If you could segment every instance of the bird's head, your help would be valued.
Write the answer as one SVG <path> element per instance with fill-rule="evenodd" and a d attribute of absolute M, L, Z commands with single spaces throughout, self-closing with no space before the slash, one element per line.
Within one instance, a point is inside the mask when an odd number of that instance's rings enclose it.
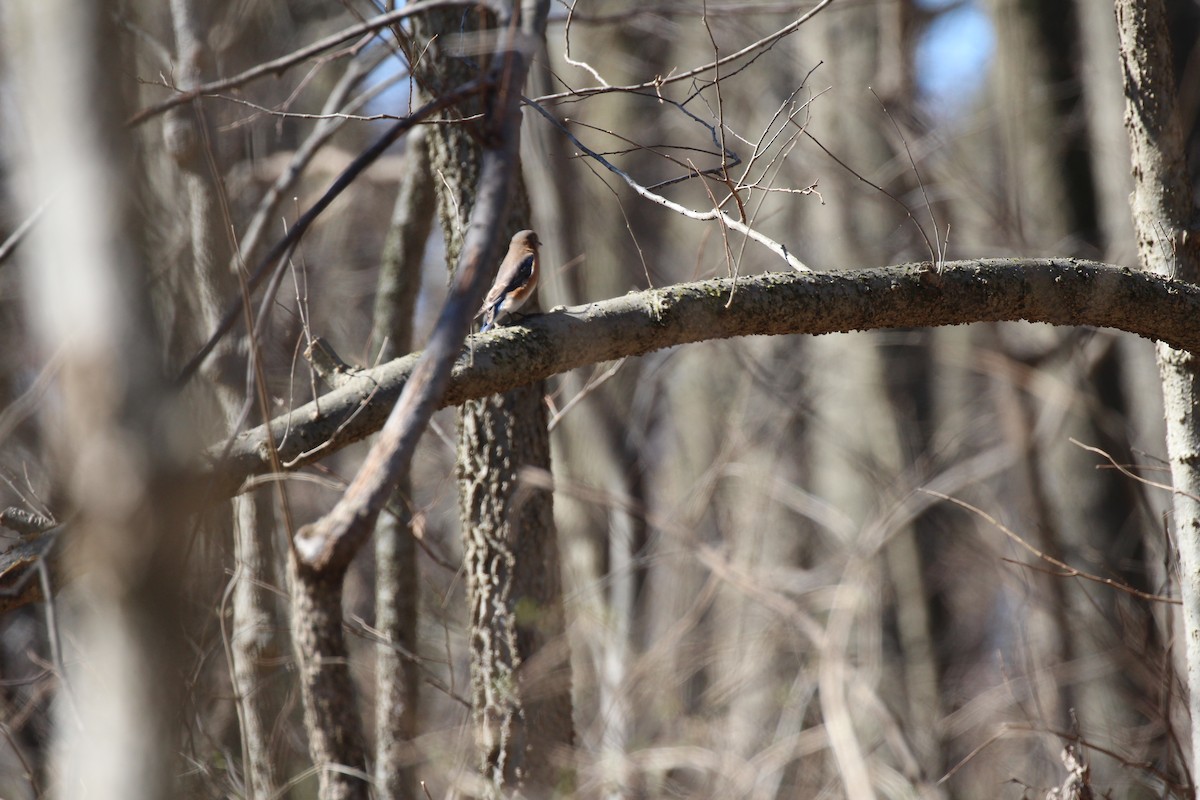
<path fill-rule="evenodd" d="M 512 242 L 512 247 L 523 246 L 536 250 L 541 244 L 536 233 L 531 230 L 523 230 L 514 235 Z"/>

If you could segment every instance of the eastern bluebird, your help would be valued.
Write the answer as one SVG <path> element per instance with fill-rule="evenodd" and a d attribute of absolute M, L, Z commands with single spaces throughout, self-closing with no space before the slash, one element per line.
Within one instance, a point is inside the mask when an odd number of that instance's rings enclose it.
<path fill-rule="evenodd" d="M 538 247 L 541 243 L 534 231 L 524 229 L 513 236 L 507 253 L 500 267 L 495 281 L 477 317 L 483 317 L 482 333 L 494 326 L 502 315 L 514 313 L 535 293 L 539 275 Z"/>

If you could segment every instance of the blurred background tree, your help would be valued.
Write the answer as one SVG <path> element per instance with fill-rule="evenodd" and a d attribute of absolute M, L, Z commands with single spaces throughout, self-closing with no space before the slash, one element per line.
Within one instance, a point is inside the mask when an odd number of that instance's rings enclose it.
<path fill-rule="evenodd" d="M 1168 493 L 1114 468 L 1093 446 L 1142 477 L 1167 484 L 1162 406 L 1152 344 L 1114 331 L 1010 324 L 712 341 L 574 371 L 521 391 L 501 429 L 549 432 L 553 525 L 545 460 L 488 452 L 500 516 L 519 505 L 558 541 L 566 619 L 542 638 L 570 651 L 572 723 L 554 729 L 575 744 L 573 776 L 547 751 L 527 755 L 582 795 L 648 797 L 1020 797 L 1080 789 L 1083 762 L 1093 792 L 1132 797 L 1192 796 L 1179 613 Z M 1089 0 L 895 0 L 744 3 L 554 3 L 524 93 L 523 188 L 509 227 L 531 224 L 543 242 L 541 308 L 581 304 L 689 280 L 789 269 L 774 253 L 713 221 L 695 221 L 643 198 L 580 144 L 667 200 L 702 211 L 744 187 L 724 208 L 822 272 L 945 258 L 1070 255 L 1136 267 L 1117 30 L 1110 5 Z M 255 77 L 225 81 L 167 112 L 101 129 L 124 143 L 122 227 L 135 232 L 140 305 L 158 366 L 173 375 L 201 346 L 258 261 L 384 128 L 445 88 L 432 77 L 447 60 L 468 80 L 491 45 L 467 32 L 465 5 L 375 28 Z M 312 399 L 339 379 L 301 357 L 316 336 L 359 367 L 421 348 L 433 325 L 469 211 L 472 166 L 438 147 L 471 147 L 471 116 L 460 108 L 391 148 L 355 180 L 294 249 L 268 303 L 253 295 L 254 336 L 237 327 L 183 391 L 150 404 L 188 415 L 161 443 L 164 462 L 190 438 L 214 444 Z M 187 796 L 314 796 L 316 789 L 288 637 L 287 536 L 333 504 L 365 452 L 355 443 L 305 468 L 256 479 L 234 504 L 171 524 L 178 578 L 136 601 L 168 596 L 167 676 L 170 773 L 141 782 L 148 797 L 175 780 Z M 343 586 L 344 627 L 358 710 L 372 728 L 374 790 L 381 798 L 480 794 L 470 661 L 478 649 L 463 559 L 482 523 L 460 509 L 454 411 L 438 414 L 368 553 L 360 553 Z M 47 75 L 27 70 L 25 0 L 5 7 L 0 218 L 0 404 L 0 502 L 65 522 L 89 511 L 64 477 L 60 420 L 80 403 L 66 385 L 72 361 L 38 330 L 38 304 L 21 300 L 41 253 L 23 233 L 32 208 L 49 203 L 39 226 L 53 233 L 56 187 L 33 182 L 24 157 L 42 135 L 28 103 Z M 113 0 L 80 22 L 84 38 L 111 48 L 101 91 L 123 116 L 278 58 L 392 9 L 372 2 L 214 4 Z M 56 603 L 35 603 L 0 616 L 0 797 L 38 798 L 56 784 L 55 743 L 75 721 L 61 672 L 92 668 L 85 617 L 58 628 Z M 1194 150 L 1200 94 L 1196 4 L 1172 0 L 1169 6 L 1182 124 Z M 53 578 L 68 590 L 95 564 L 71 556 Z M 1018 540 L 1110 584 L 1084 579 L 1030 553 Z M 543 618 L 513 599 L 514 621 L 532 630 Z"/>

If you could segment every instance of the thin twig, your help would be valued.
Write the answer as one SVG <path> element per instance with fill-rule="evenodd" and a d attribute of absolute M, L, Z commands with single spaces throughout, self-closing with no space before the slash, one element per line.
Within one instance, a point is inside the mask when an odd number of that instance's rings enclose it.
<path fill-rule="evenodd" d="M 526 98 L 525 102 L 557 128 L 577 147 L 591 158 L 619 177 L 640 196 L 690 219 L 701 221 L 719 220 L 725 225 L 762 244 L 779 256 L 791 267 L 797 271 L 804 272 L 810 271 L 806 265 L 792 254 L 786 246 L 734 218 L 717 207 L 707 212 L 700 212 L 690 209 L 651 191 L 595 151 L 586 146 L 564 125 L 537 102 Z"/>
<path fill-rule="evenodd" d="M 1086 451 L 1097 454 L 1108 460 L 1112 466 L 1124 475 L 1147 486 L 1164 490 L 1170 492 L 1176 492 L 1173 486 L 1144 478 L 1134 473 L 1122 465 L 1117 463 L 1108 453 L 1098 448 L 1084 444 L 1072 437 L 1068 441 Z M 1193 497 L 1192 499 L 1200 500 L 1200 498 Z"/>
<path fill-rule="evenodd" d="M 37 568 L 45 609 L 47 634 L 52 662 L 59 679 L 61 688 L 76 724 L 82 729 L 83 725 L 75 698 L 68 679 L 65 664 L 62 656 L 60 632 L 57 622 L 57 611 L 47 559 L 50 555 L 49 549 L 38 559 Z"/>
<path fill-rule="evenodd" d="M 655 3 L 610 13 L 576 13 L 575 17 L 582 23 L 590 25 L 608 25 L 626 23 L 643 16 L 655 17 L 694 16 L 697 12 L 692 5 L 683 3 L 661 4 Z M 704 12 L 711 16 L 734 16 L 743 17 L 749 15 L 791 15 L 810 5 L 810 2 L 746 3 L 708 5 Z M 563 21 L 563 17 L 551 16 L 547 22 L 556 24 Z M 961 4 L 970 0 L 955 0 L 947 5 Z"/>
<path fill-rule="evenodd" d="M 293 66 L 340 44 L 366 34 L 375 32 L 415 14 L 439 7 L 461 5 L 477 5 L 479 0 L 423 0 L 375 17 L 361 24 L 349 27 L 284 56 L 258 65 L 233 76 L 200 85 L 136 112 L 126 122 L 126 126 L 135 127 L 150 118 L 202 96 L 238 87 L 264 76 L 281 73 Z"/>
<path fill-rule="evenodd" d="M 1104 578 L 1072 567 L 1058 559 L 1036 548 L 994 517 L 972 504 L 931 489 L 921 488 L 917 490 L 949 502 L 975 514 L 991 524 L 1029 553 L 1061 570 L 1060 577 L 1077 577 L 1092 581 L 1129 594 L 1142 600 L 1178 605 L 1182 603 L 1179 599 L 1144 592 L 1121 582 L 1108 578 Z"/>
<path fill-rule="evenodd" d="M 616 374 L 625 362 L 627 358 L 621 358 L 614 363 L 600 376 L 590 381 L 565 404 L 563 408 L 554 413 L 547 426 L 548 431 L 552 432 L 566 414 L 583 399 Z"/>
<path fill-rule="evenodd" d="M 932 255 L 937 253 L 938 249 L 930 241 L 923 227 L 912 212 L 908 205 L 899 198 L 879 185 L 871 181 L 838 157 L 821 142 L 806 128 L 802 128 L 801 132 L 817 145 L 827 155 L 852 175 L 860 181 L 875 189 L 903 208 L 909 218 L 913 223 L 924 240 L 927 248 Z"/>
<path fill-rule="evenodd" d="M 538 97 L 536 101 L 540 103 L 547 103 L 558 100 L 573 99 L 614 92 L 625 92 L 648 89 L 658 90 L 662 86 L 691 78 L 732 62 L 757 51 L 770 49 L 780 40 L 794 32 L 810 19 L 830 5 L 833 0 L 822 0 L 815 7 L 788 25 L 765 37 L 727 56 L 694 68 L 685 72 L 664 77 L 658 76 L 652 80 L 623 86 L 615 86 L 607 85 L 567 91 Z"/>
<path fill-rule="evenodd" d="M 248 289 L 253 292 L 272 268 L 281 269 L 286 263 L 286 258 L 322 212 L 371 164 L 405 133 L 428 116 L 444 109 L 481 90 L 484 84 L 481 80 L 473 80 L 452 91 L 426 103 L 411 115 L 397 122 L 364 151 L 344 170 L 320 199 L 299 218 L 284 237 L 276 243 L 262 259 L 247 280 Z M 234 326 L 241 314 L 242 303 L 235 301 L 226 311 L 216 329 L 205 343 L 180 372 L 176 380 L 177 385 L 185 384 L 195 373 L 220 340 Z"/>
<path fill-rule="evenodd" d="M 4 442 L 23 421 L 42 408 L 44 398 L 52 382 L 57 376 L 62 364 L 62 352 L 61 350 L 50 358 L 27 389 L 19 396 L 11 401 L 0 413 L 0 443 Z"/>
<path fill-rule="evenodd" d="M 7 260 L 41 217 L 51 202 L 53 198 L 48 198 L 41 203 L 12 233 L 0 246 L 0 264 Z"/>
<path fill-rule="evenodd" d="M 570 48 L 570 30 L 573 17 L 575 13 L 575 8 L 578 4 L 578 0 L 572 3 L 568 10 L 564 28 L 564 50 L 563 57 L 567 64 L 579 68 L 583 69 L 590 73 L 600 85 L 607 88 L 611 85 L 604 80 L 597 70 L 585 62 L 575 60 L 571 57 Z"/>
<path fill-rule="evenodd" d="M 870 92 L 874 96 L 892 125 L 904 146 L 909 161 L 926 205 L 934 231 L 934 243 L 936 247 L 936 252 L 931 252 L 931 257 L 939 271 L 946 256 L 946 251 L 938 231 L 938 226 L 926 188 L 906 138 L 890 111 L 873 88 L 869 88 Z M 928 237 L 925 241 L 928 245 Z"/>

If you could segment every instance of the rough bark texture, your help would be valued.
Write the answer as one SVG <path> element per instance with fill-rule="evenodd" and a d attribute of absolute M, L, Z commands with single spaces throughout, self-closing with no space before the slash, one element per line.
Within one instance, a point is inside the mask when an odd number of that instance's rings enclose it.
<path fill-rule="evenodd" d="M 517 46 L 505 48 L 487 83 L 485 115 L 479 129 L 484 144 L 478 160 L 477 179 L 473 184 L 475 200 L 463 238 L 454 281 L 425 350 L 416 365 L 413 377 L 389 411 L 388 418 L 347 489 L 328 513 L 295 533 L 291 551 L 295 598 L 293 620 L 311 754 L 322 776 L 322 799 L 362 795 L 366 790 L 364 769 L 361 724 L 347 700 L 352 698 L 345 645 L 340 632 L 342 582 L 351 561 L 374 530 L 375 523 L 397 483 L 408 474 L 415 448 L 439 403 L 474 314 L 495 274 L 495 260 L 499 258 L 502 220 L 507 212 L 518 165 L 520 88 L 529 64 Z"/>
<path fill-rule="evenodd" d="M 1200 351 L 1200 334 L 1193 322 L 1200 313 L 1200 288 L 1127 269 L 1072 259 L 991 260 L 947 262 L 939 275 L 923 264 L 820 274 L 776 273 L 675 285 L 530 317 L 521 324 L 471 339 L 455 366 L 439 407 L 455 405 L 582 366 L 698 341 L 748 335 L 819 334 L 881 328 L 956 325 L 986 321 L 1028 321 L 1115 328 L 1153 339 L 1165 339 L 1175 347 Z M 413 354 L 369 370 L 321 397 L 271 421 L 282 461 L 299 466 L 311 463 L 378 430 L 412 373 L 420 354 Z M 270 471 L 262 425 L 237 437 L 215 491 L 234 493 L 245 478 Z M 736 282 L 734 302 L 728 302 Z"/>
<path fill-rule="evenodd" d="M 549 470 L 549 437 L 541 382 L 464 405 L 460 413 L 459 478 L 471 624 L 473 706 L 482 771 L 498 792 L 518 790 L 536 797 L 547 796 L 561 783 L 570 762 L 555 750 L 569 753 L 573 740 L 568 651 L 566 647 L 558 550 L 551 493 L 522 487 L 522 469 Z M 439 126 L 430 136 L 431 164 L 438 177 L 439 208 L 449 265 L 455 263 L 461 246 L 461 234 L 475 201 L 473 194 L 479 175 L 479 148 L 469 124 Z M 467 80 L 480 66 L 431 48 L 419 70 L 428 91 Z M 462 14 L 433 13 L 415 27 L 420 44 L 435 35 L 461 31 Z M 529 226 L 528 203 L 522 183 L 514 195 L 506 229 L 511 233 Z M 535 14 L 543 31 L 547 3 L 526 3 L 521 14 Z M 536 301 L 522 311 L 537 312 Z M 472 28 L 484 26 L 482 20 L 472 20 Z"/>
<path fill-rule="evenodd" d="M 559 557 L 550 491 L 522 486 L 522 469 L 549 469 L 550 453 L 541 382 L 463 406 L 459 442 L 459 481 L 463 514 L 471 617 L 472 690 L 479 745 L 487 774 L 496 784 L 540 798 L 567 787 L 572 739 L 569 654 L 565 637 Z"/>
<path fill-rule="evenodd" d="M 365 747 L 362 724 L 349 667 L 349 657 L 343 633 L 342 593 L 344 570 L 315 571 L 299 563 L 293 550 L 289 555 L 289 586 L 292 597 L 292 633 L 304 702 L 305 727 L 308 734 L 308 751 L 318 772 L 320 800 L 366 800 L 370 795 L 365 765 Z"/>
<path fill-rule="evenodd" d="M 418 796 L 411 741 L 416 733 L 419 669 L 413 658 L 417 652 L 417 620 L 419 591 L 416 542 L 410 527 L 411 480 L 407 477 L 397 485 L 390 504 L 401 516 L 382 515 L 375 530 L 376 600 L 375 626 L 383 640 L 376 646 L 375 745 L 375 789 L 380 800 L 407 800 Z M 385 246 L 376 300 L 373 340 L 382 345 L 380 359 L 387 360 L 409 351 L 412 343 L 412 319 L 421 282 L 421 269 L 425 248 L 431 230 L 435 200 L 425 138 L 425 129 L 419 129 L 408 141 L 405 176 L 398 195 L 389 238 Z"/>
<path fill-rule="evenodd" d="M 296 580 L 292 623 L 302 677 L 302 691 L 313 759 L 322 773 L 322 800 L 365 793 L 367 784 L 353 776 L 364 775 L 361 723 L 345 701 L 354 695 L 346 665 L 348 657 L 339 629 L 335 631 L 333 620 L 341 618 L 341 584 L 353 558 L 374 530 L 376 521 L 397 482 L 407 476 L 415 448 L 443 394 L 456 353 L 460 350 L 471 319 L 495 271 L 484 266 L 499 252 L 499 221 L 507 208 L 517 152 L 516 94 L 509 96 L 481 168 L 476 209 L 465 239 L 458 277 L 442 309 L 428 347 L 415 366 L 413 377 L 398 399 L 350 485 L 330 511 L 295 534 L 290 555 Z"/>
<path fill-rule="evenodd" d="M 1189 234 L 1194 213 L 1188 182 L 1181 127 L 1177 112 L 1170 43 L 1162 0 L 1119 0 L 1116 6 L 1126 98 L 1126 126 L 1129 136 L 1134 182 L 1131 204 L 1138 245 L 1139 259 L 1144 269 L 1186 280 L 1195 278 L 1199 240 Z"/>
<path fill-rule="evenodd" d="M 1118 0 L 1116 7 L 1126 94 L 1126 124 L 1130 139 L 1135 189 L 1131 201 L 1142 269 L 1193 283 L 1200 281 L 1200 237 L 1193 228 L 1194 213 L 1184 154 L 1166 16 L 1161 0 Z M 1183 604 L 1189 709 L 1193 720 L 1191 746 L 1193 771 L 1200 762 L 1200 660 L 1200 400 L 1200 367 L 1194 350 L 1185 352 L 1160 343 L 1157 349 L 1167 425 L 1167 446 L 1174 489 L 1174 527 L 1180 566 L 1180 594 Z"/>

